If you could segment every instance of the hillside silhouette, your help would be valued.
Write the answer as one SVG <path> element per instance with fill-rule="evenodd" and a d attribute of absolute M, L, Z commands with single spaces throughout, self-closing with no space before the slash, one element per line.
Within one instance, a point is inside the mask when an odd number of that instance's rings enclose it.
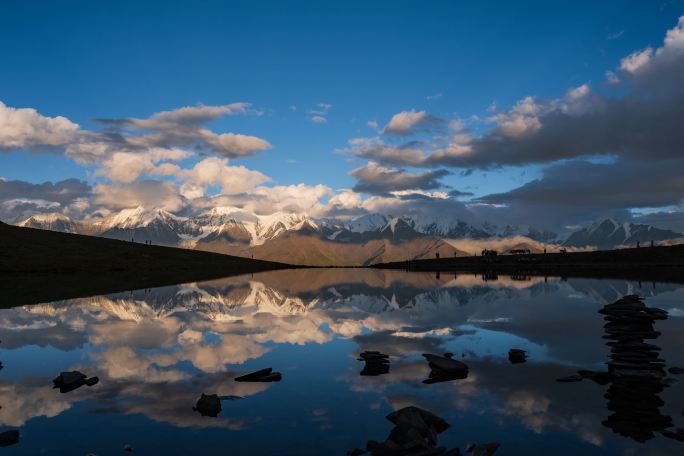
<path fill-rule="evenodd" d="M 289 267 L 285 264 L 193 250 L 147 245 L 140 243 L 12 226 L 0 222 L 0 288 L 2 292 L 0 302 L 19 302 L 26 304 L 168 285 Z"/>

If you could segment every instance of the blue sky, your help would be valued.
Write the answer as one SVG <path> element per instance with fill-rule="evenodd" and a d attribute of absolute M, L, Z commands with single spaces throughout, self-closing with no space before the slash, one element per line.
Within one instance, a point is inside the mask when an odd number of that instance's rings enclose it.
<path fill-rule="evenodd" d="M 217 106 L 244 101 L 251 104 L 252 114 L 215 118 L 206 127 L 217 133 L 231 132 L 262 138 L 273 147 L 242 158 L 230 158 L 230 165 L 243 165 L 271 178 L 265 185 L 323 184 L 336 191 L 355 187 L 358 179 L 348 173 L 368 163 L 349 146 L 352 139 L 383 136 L 367 125 L 374 120 L 381 131 L 395 114 L 415 110 L 447 122 L 458 120 L 471 137 L 483 135 L 497 126 L 490 118 L 509 109 L 528 95 L 537 100 L 561 99 L 567 91 L 585 84 L 604 98 L 620 98 L 634 90 L 629 86 L 607 84 L 606 71 L 616 71 L 624 57 L 649 45 L 656 49 L 684 12 L 684 1 L 598 2 L 417 2 L 41 2 L 5 2 L 0 20 L 0 101 L 10 108 L 32 108 L 45 117 L 63 116 L 86 130 L 101 131 L 103 127 L 92 119 L 148 118 L 157 112 L 198 105 Z M 107 176 L 97 172 L 98 163 L 79 164 L 66 154 L 33 150 L 29 147 L 5 147 L 0 153 L 0 177 L 36 184 L 70 178 L 84 179 L 91 185 L 110 183 Z M 439 180 L 445 187 L 428 189 L 473 192 L 475 197 L 509 192 L 542 175 L 549 161 L 518 163 L 443 168 L 452 173 Z M 385 166 L 417 173 L 437 167 L 381 162 Z M 206 157 L 198 154 L 179 162 L 186 169 Z M 310 121 L 323 103 L 325 124 Z M 418 140 L 433 140 L 438 133 L 432 131 L 417 135 Z M 394 137 L 384 140 L 397 146 L 406 138 Z M 220 192 L 211 184 L 206 193 Z"/>

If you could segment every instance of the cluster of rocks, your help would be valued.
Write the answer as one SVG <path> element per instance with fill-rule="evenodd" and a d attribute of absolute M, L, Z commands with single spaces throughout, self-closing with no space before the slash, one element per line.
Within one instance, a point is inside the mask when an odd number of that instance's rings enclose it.
<path fill-rule="evenodd" d="M 247 374 L 237 377 L 233 380 L 240 382 L 279 382 L 282 378 L 282 374 L 279 372 L 273 372 L 273 368 L 266 368 Z"/>
<path fill-rule="evenodd" d="M 96 376 L 88 378 L 86 375 L 78 371 L 71 371 L 67 372 L 61 372 L 58 376 L 53 379 L 53 388 L 59 388 L 61 393 L 67 393 L 75 390 L 85 385 L 89 387 L 93 386 L 99 382 L 99 378 Z"/>
<path fill-rule="evenodd" d="M 383 354 L 378 351 L 372 351 L 366 350 L 360 354 L 357 360 L 366 362 L 365 363 L 364 367 L 360 373 L 361 376 L 376 376 L 389 373 L 390 367 L 389 355 Z"/>
<path fill-rule="evenodd" d="M 655 320 L 667 320 L 668 313 L 661 309 L 647 307 L 638 295 L 628 295 L 602 308 L 599 313 L 605 315 L 604 336 L 610 349 L 607 371 L 579 370 L 577 374 L 556 379 L 560 382 L 576 382 L 587 378 L 598 384 L 609 386 L 605 395 L 607 407 L 612 413 L 602 424 L 620 435 L 642 442 L 652 439 L 657 432 L 669 437 L 681 440 L 684 436 L 679 430 L 667 430 L 673 426 L 671 417 L 663 415 L 660 410 L 665 403 L 658 395 L 677 379 L 667 378 L 666 363 L 660 356 L 660 347 L 644 341 L 658 338 L 660 334 L 654 327 Z M 676 373 L 678 368 L 670 368 L 669 373 Z"/>
<path fill-rule="evenodd" d="M 432 456 L 458 456 L 463 455 L 458 448 L 450 449 L 438 446 L 438 435 L 447 430 L 450 426 L 445 420 L 426 410 L 413 406 L 409 406 L 388 414 L 385 418 L 395 425 L 384 443 L 371 440 L 367 442 L 366 449 L 355 449 L 348 452 L 348 456 L 357 456 L 369 453 L 374 456 L 407 456 L 411 455 Z M 492 456 L 499 446 L 498 442 L 480 445 L 469 444 L 466 448 L 466 453 L 475 456 Z"/>
<path fill-rule="evenodd" d="M 607 406 L 613 413 L 602 423 L 617 433 L 641 442 L 654 438 L 654 432 L 660 431 L 672 426 L 671 417 L 662 415 L 659 409 L 665 403 L 658 395 L 669 385 L 666 381 L 665 361 L 659 357 L 660 347 L 646 343 L 646 339 L 656 339 L 661 333 L 654 330 L 654 321 L 667 319 L 667 311 L 647 307 L 638 295 L 629 295 L 601 309 L 599 313 L 605 315 L 604 336 L 611 348 L 610 359 L 608 363 L 609 386 L 605 396 L 608 401 Z"/>
<path fill-rule="evenodd" d="M 431 371 L 428 378 L 422 382 L 426 384 L 430 384 L 467 378 L 469 370 L 468 366 L 463 362 L 453 359 L 453 354 L 447 352 L 444 356 L 429 354 L 423 354 L 422 356 L 428 361 Z"/>

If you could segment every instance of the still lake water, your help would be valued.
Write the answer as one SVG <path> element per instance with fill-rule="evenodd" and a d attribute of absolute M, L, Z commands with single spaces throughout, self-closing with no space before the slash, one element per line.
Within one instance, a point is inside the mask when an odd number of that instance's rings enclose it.
<path fill-rule="evenodd" d="M 607 387 L 588 380 L 561 384 L 554 379 L 573 374 L 579 369 L 605 370 L 609 354 L 600 308 L 626 294 L 637 293 L 646 297 L 646 305 L 667 310 L 670 318 L 654 323 L 661 336 L 646 342 L 659 346 L 667 367 L 684 366 L 684 285 L 591 279 L 499 278 L 485 281 L 481 276 L 350 269 L 318 269 L 269 272 L 210 281 L 0 310 L 0 431 L 20 429 L 20 443 L 0 449 L 3 454 L 42 454 L 99 455 L 122 454 L 124 445 L 131 444 L 135 454 L 341 455 L 372 440 L 384 441 L 393 425 L 383 417 L 393 410 L 413 404 L 439 415 L 452 425 L 438 438 L 441 446 L 463 448 L 468 442 L 501 442 L 498 454 L 608 454 L 647 455 L 684 454 L 684 444 L 658 434 L 644 443 L 616 433 L 603 422 L 616 413 L 638 422 L 628 401 L 612 400 L 629 410 L 608 410 Z M 670 417 L 674 427 L 684 427 L 684 376 L 668 376 L 681 380 L 649 397 L 645 413 Z M 471 367 L 467 379 L 435 384 L 423 384 L 430 370 L 421 354 L 452 352 Z M 51 386 L 53 377 L 68 369 L 99 377 L 99 384 L 62 394 Z M 391 355 L 390 373 L 374 377 L 358 375 L 364 364 L 355 359 L 362 350 L 378 350 Z M 224 401 L 218 418 L 203 416 L 191 409 L 201 393 L 243 396 L 242 400 Z M 270 366 L 284 375 L 279 383 L 238 383 L 234 376 Z M 510 364 L 507 355 L 509 348 L 523 348 L 530 354 L 526 364 Z"/>

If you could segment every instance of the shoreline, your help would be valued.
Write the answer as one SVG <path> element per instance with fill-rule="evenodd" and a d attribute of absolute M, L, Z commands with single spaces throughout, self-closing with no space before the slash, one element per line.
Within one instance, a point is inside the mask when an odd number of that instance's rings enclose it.
<path fill-rule="evenodd" d="M 603 251 L 510 255 L 500 255 L 493 257 L 476 256 L 404 261 L 375 264 L 371 268 L 404 270 L 412 272 L 467 272 L 488 275 L 552 276 L 567 277 L 603 278 L 680 283 L 684 283 L 684 244 L 675 246 L 645 247 Z"/>

